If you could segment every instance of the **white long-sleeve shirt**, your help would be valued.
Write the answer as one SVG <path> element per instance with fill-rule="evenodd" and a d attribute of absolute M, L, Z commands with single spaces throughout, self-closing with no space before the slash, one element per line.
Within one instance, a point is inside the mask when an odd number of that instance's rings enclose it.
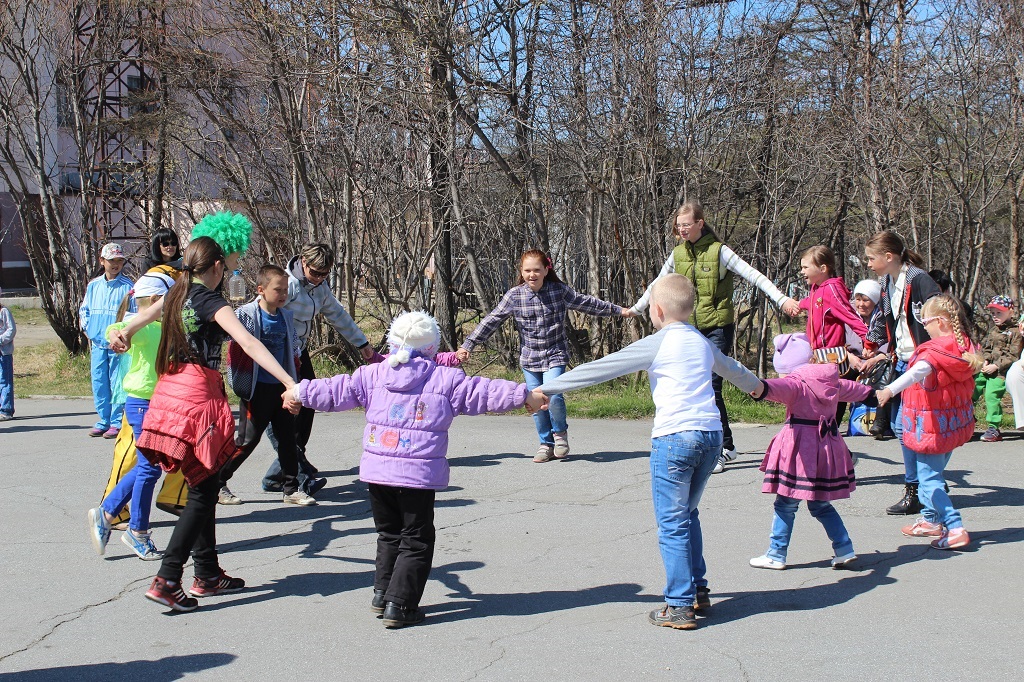
<path fill-rule="evenodd" d="M 922 360 L 918 360 L 905 371 L 901 376 L 885 387 L 895 395 L 900 393 L 914 384 L 922 382 L 934 371 L 931 365 L 927 362 Z"/>
<path fill-rule="evenodd" d="M 784 294 L 763 274 L 746 262 L 727 246 L 723 244 L 720 250 L 720 280 L 725 278 L 728 271 L 732 272 L 758 288 L 779 307 L 791 297 Z M 654 284 L 658 278 L 675 272 L 675 262 L 674 255 L 670 253 L 657 277 L 647 288 L 642 296 L 631 308 L 636 313 L 641 313 L 647 308 Z"/>
<path fill-rule="evenodd" d="M 685 431 L 722 431 L 722 424 L 712 385 L 712 373 L 716 373 L 748 394 L 761 386 L 760 380 L 740 363 L 724 355 L 693 326 L 682 322 L 675 322 L 619 351 L 578 367 L 540 386 L 544 394 L 551 395 L 598 384 L 620 376 L 643 370 L 647 370 L 656 411 L 652 431 L 652 438 Z"/>

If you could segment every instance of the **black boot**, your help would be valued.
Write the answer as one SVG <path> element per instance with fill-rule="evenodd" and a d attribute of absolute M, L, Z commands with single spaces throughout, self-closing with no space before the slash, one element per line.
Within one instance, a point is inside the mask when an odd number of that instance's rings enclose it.
<path fill-rule="evenodd" d="M 408 625 L 414 625 L 423 621 L 425 617 L 422 611 L 417 607 L 407 607 L 401 606 L 393 602 L 388 602 L 383 613 L 383 622 L 385 627 L 391 629 L 404 627 Z"/>
<path fill-rule="evenodd" d="M 877 440 L 885 440 L 895 436 L 890 427 L 890 415 L 889 404 L 876 408 L 874 420 L 868 432 Z"/>
<path fill-rule="evenodd" d="M 909 483 L 905 485 L 905 490 L 902 498 L 896 503 L 886 509 L 886 513 L 890 515 L 912 515 L 921 511 L 922 507 L 918 498 L 918 483 Z"/>
<path fill-rule="evenodd" d="M 386 605 L 385 598 L 385 591 L 375 589 L 373 592 L 373 597 L 371 601 L 371 611 L 375 613 L 382 614 L 384 613 Z"/>

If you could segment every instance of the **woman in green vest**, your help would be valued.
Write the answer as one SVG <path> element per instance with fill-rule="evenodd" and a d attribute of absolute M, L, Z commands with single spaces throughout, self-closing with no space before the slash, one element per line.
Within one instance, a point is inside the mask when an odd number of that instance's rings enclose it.
<path fill-rule="evenodd" d="M 793 299 L 783 294 L 767 277 L 747 263 L 720 241 L 711 229 L 706 226 L 702 206 L 696 202 L 684 202 L 677 211 L 673 230 L 680 242 L 666 260 L 658 276 L 673 273 L 683 274 L 692 281 L 696 289 L 695 309 L 690 322 L 726 355 L 731 355 L 735 330 L 735 318 L 733 300 L 734 275 L 738 275 L 759 289 L 789 316 L 797 316 L 800 312 L 799 304 Z M 726 463 L 737 456 L 722 393 L 722 378 L 714 374 L 713 385 L 723 428 L 723 451 L 712 473 L 721 473 Z M 639 315 L 647 308 L 654 281 L 631 309 Z"/>

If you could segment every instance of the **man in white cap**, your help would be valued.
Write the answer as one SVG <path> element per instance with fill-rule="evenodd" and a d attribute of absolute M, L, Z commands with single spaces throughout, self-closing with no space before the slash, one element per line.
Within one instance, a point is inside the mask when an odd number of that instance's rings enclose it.
<path fill-rule="evenodd" d="M 88 434 L 93 437 L 116 438 L 120 428 L 124 407 L 123 402 L 114 403 L 115 388 L 123 377 L 123 357 L 111 350 L 105 334 L 108 326 L 116 321 L 117 312 L 122 301 L 132 288 L 132 281 L 121 272 L 126 261 L 121 245 L 108 242 L 101 251 L 99 260 L 104 272 L 88 283 L 85 296 L 79 310 L 80 327 L 89 339 L 91 355 L 91 375 L 95 409 L 99 418 Z M 128 306 L 133 313 L 136 309 L 133 299 Z"/>

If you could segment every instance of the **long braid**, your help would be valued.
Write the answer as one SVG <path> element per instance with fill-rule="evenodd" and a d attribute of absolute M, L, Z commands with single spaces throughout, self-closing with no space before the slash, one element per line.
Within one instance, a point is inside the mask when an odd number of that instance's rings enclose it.
<path fill-rule="evenodd" d="M 977 373 L 984 363 L 984 359 L 977 354 L 970 352 L 971 340 L 969 336 L 964 330 L 963 310 L 961 304 L 955 299 L 947 294 L 943 294 L 934 297 L 927 302 L 928 307 L 934 306 L 938 308 L 948 320 L 958 347 L 961 351 L 961 357 L 971 365 L 972 372 Z"/>

